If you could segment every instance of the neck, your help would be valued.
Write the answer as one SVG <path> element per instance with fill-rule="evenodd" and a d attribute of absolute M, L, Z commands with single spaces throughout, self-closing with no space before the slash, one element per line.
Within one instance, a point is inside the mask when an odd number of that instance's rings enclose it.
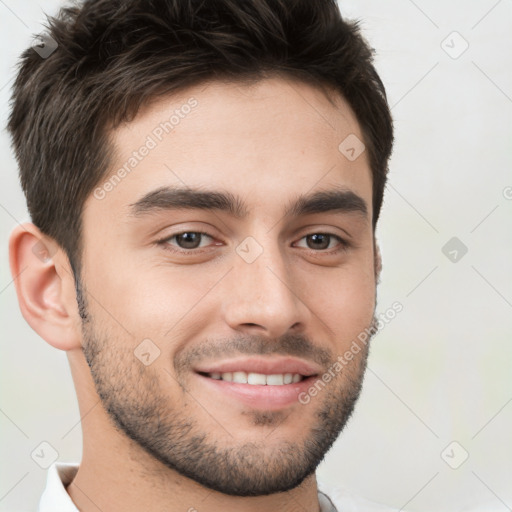
<path fill-rule="evenodd" d="M 229 496 L 206 488 L 170 470 L 163 471 L 158 475 L 141 470 L 138 460 L 126 465 L 126 458 L 117 456 L 118 462 L 107 463 L 108 455 L 104 453 L 101 460 L 94 457 L 84 456 L 76 477 L 66 490 L 80 512 L 106 511 L 113 512 L 138 512 L 142 510 L 165 510 L 169 512 L 185 511 L 194 512 L 205 510 L 212 512 L 224 512 L 229 511 L 246 512 L 279 511 L 288 512 L 300 510 L 311 512 L 320 512 L 314 475 L 305 480 L 301 485 L 287 492 L 264 496 L 250 497 Z"/>

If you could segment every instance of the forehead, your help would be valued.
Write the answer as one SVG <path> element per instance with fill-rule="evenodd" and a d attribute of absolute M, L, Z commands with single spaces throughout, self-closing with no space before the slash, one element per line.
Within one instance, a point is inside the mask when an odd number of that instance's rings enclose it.
<path fill-rule="evenodd" d="M 363 137 L 355 115 L 347 102 L 338 93 L 331 94 L 329 100 L 321 89 L 299 81 L 281 78 L 272 78 L 249 84 L 214 81 L 189 88 L 179 93 L 158 98 L 141 110 L 134 120 L 120 126 L 110 133 L 114 155 L 109 173 L 86 203 L 86 210 L 95 209 L 103 216 L 110 213 L 129 214 L 128 207 L 141 197 L 158 188 L 168 186 L 230 190 L 268 213 L 270 204 L 284 204 L 287 199 L 312 190 L 345 187 L 365 198 L 371 209 L 371 174 L 365 150 L 357 159 L 347 158 L 343 141 L 362 141 Z"/>

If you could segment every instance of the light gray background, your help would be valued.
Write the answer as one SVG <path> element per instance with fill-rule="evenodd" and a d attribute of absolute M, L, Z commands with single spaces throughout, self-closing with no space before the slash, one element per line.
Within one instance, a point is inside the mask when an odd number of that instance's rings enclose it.
<path fill-rule="evenodd" d="M 387 88 L 396 127 L 396 143 L 378 236 L 384 260 L 377 312 L 386 311 L 394 301 L 400 301 L 405 309 L 374 338 L 364 389 L 354 417 L 318 471 L 319 478 L 353 489 L 371 499 L 413 511 L 512 510 L 512 350 L 511 346 L 512 308 L 512 155 L 511 150 L 512 120 L 512 4 L 510 0 L 453 1 L 353 0 L 340 2 L 345 16 L 361 19 L 364 33 L 377 52 L 376 65 Z M 0 511 L 34 510 L 45 483 L 45 473 L 30 456 L 43 440 L 53 445 L 63 461 L 79 461 L 81 454 L 80 417 L 65 353 L 52 349 L 27 326 L 19 311 L 7 260 L 7 236 L 16 223 L 28 220 L 23 197 L 17 181 L 17 169 L 5 128 L 0 135 L 2 185 L 0 195 L 0 232 L 3 243 L 0 266 L 1 342 L 0 453 Z M 40 29 L 44 11 L 54 14 L 60 0 L 28 1 L 0 0 L 1 39 L 0 82 L 1 124 L 5 126 L 16 57 Z M 441 250 L 451 237 L 457 237 L 469 251 L 453 263 Z"/>

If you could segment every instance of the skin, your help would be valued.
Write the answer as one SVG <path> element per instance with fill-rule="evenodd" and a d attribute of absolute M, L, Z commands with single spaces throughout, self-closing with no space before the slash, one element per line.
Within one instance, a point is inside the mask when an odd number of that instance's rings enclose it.
<path fill-rule="evenodd" d="M 333 106 L 319 88 L 282 78 L 270 78 L 249 86 L 214 82 L 158 99 L 110 134 L 116 151 L 112 172 L 119 169 L 154 129 L 192 96 L 199 103 L 137 166 L 102 199 L 90 195 L 83 210 L 82 286 L 87 319 L 80 318 L 71 268 L 64 252 L 30 222 L 15 229 L 10 238 L 11 269 L 16 280 L 21 311 L 34 330 L 54 347 L 67 351 L 82 416 L 83 456 L 79 470 L 67 491 L 81 511 L 134 511 L 144 509 L 174 511 L 195 509 L 212 511 L 319 510 L 314 469 L 328 447 L 315 457 L 302 449 L 322 425 L 319 413 L 331 411 L 332 440 L 322 439 L 329 447 L 350 415 L 364 373 L 367 351 L 363 349 L 307 406 L 297 402 L 274 411 L 249 406 L 220 393 L 212 393 L 193 370 L 195 362 L 212 362 L 234 356 L 263 354 L 267 359 L 286 352 L 316 364 L 320 374 L 371 324 L 375 309 L 377 276 L 381 267 L 372 229 L 372 179 L 366 152 L 351 162 L 337 148 L 350 133 L 364 139 L 353 111 L 339 95 Z M 229 494 L 222 479 L 203 485 L 165 464 L 114 424 L 115 408 L 145 434 L 161 422 L 167 429 L 168 451 L 173 454 L 172 441 L 188 421 L 193 433 L 206 435 L 206 445 L 233 459 L 221 459 L 208 473 L 246 476 L 253 483 L 261 474 L 260 491 L 274 479 L 286 480 L 283 469 L 287 455 L 291 466 L 310 469 L 291 489 L 251 496 Z M 141 215 L 130 214 L 130 206 L 149 192 L 168 185 L 226 191 L 241 198 L 249 213 L 240 220 L 224 211 L 162 209 Z M 367 214 L 333 211 L 299 216 L 284 216 L 284 208 L 302 194 L 342 188 L 353 192 L 367 204 Z M 146 338 L 161 350 L 159 356 L 146 367 L 133 353 Z M 246 237 L 253 237 L 263 252 L 250 264 L 235 250 Z M 199 249 L 186 249 L 173 234 L 207 231 Z M 334 236 L 322 251 L 307 241 L 316 233 L 332 233 L 350 242 L 345 249 Z M 31 248 L 41 239 L 48 258 L 35 255 Z M 228 467 L 226 460 L 235 465 L 243 452 L 245 459 L 238 467 Z"/>

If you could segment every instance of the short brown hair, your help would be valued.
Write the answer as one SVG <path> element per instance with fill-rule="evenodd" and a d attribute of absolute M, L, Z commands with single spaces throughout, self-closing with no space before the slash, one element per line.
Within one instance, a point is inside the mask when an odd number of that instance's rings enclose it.
<path fill-rule="evenodd" d="M 284 75 L 323 87 L 333 88 L 347 100 L 359 120 L 368 154 L 373 178 L 373 222 L 374 228 L 380 212 L 393 140 L 393 127 L 384 87 L 373 65 L 373 51 L 362 37 L 357 23 L 343 20 L 335 0 L 85 0 L 80 6 L 62 8 L 56 17 L 48 18 L 48 33 L 58 46 L 46 59 L 31 47 L 23 52 L 12 96 L 12 109 L 8 124 L 20 171 L 21 182 L 33 222 L 65 250 L 76 273 L 80 265 L 81 243 L 81 215 L 84 203 L 93 189 L 107 174 L 111 157 L 107 134 L 121 122 L 132 120 L 142 105 L 159 96 L 179 91 L 208 80 L 252 81 L 276 74 Z"/>

